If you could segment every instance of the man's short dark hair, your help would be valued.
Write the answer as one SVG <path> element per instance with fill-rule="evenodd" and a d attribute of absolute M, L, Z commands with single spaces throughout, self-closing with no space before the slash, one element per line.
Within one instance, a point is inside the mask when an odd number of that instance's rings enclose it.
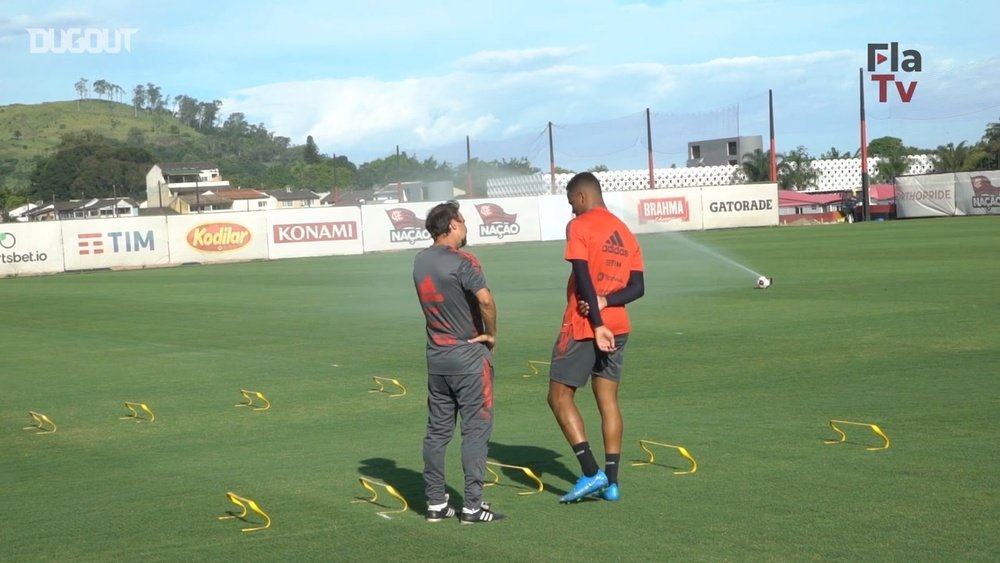
<path fill-rule="evenodd" d="M 446 234 L 450 231 L 450 227 L 451 221 L 457 218 L 459 213 L 459 203 L 452 200 L 437 205 L 428 212 L 424 226 L 434 240 Z"/>
<path fill-rule="evenodd" d="M 581 172 L 572 177 L 567 184 L 567 193 L 573 192 L 586 186 L 592 186 L 599 194 L 601 191 L 601 186 L 599 181 L 593 173 L 589 172 Z"/>

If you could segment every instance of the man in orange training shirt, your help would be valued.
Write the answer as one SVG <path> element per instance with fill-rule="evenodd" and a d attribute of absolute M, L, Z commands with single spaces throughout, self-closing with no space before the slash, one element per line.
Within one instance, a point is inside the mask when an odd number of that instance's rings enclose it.
<path fill-rule="evenodd" d="M 573 266 L 567 290 L 567 304 L 560 333 L 554 348 L 551 362 L 548 403 L 580 464 L 583 474 L 570 492 L 560 498 L 560 502 L 571 503 L 593 493 L 613 502 L 620 499 L 618 480 L 623 424 L 617 396 L 623 365 L 624 350 L 630 330 L 629 318 L 623 306 L 644 295 L 643 259 L 640 248 L 633 233 L 622 221 L 606 209 L 598 179 L 591 172 L 576 174 L 567 184 L 567 198 L 576 217 L 567 224 L 567 243 L 564 257 Z M 603 472 L 598 466 L 587 439 L 583 420 L 574 400 L 576 390 L 584 385 L 591 380 L 601 419 L 606 463 Z"/>

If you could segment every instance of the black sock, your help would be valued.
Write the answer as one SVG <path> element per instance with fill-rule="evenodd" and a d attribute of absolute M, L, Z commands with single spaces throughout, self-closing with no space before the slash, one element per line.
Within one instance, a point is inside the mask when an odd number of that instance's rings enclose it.
<path fill-rule="evenodd" d="M 606 454 L 606 459 L 605 472 L 608 478 L 609 484 L 617 483 L 620 458 L 620 453 L 616 454 Z"/>
<path fill-rule="evenodd" d="M 578 444 L 573 445 L 572 448 L 579 462 L 580 462 L 582 471 L 584 475 L 590 477 L 596 474 L 599 469 L 595 458 L 590 448 L 589 442 L 585 441 Z"/>

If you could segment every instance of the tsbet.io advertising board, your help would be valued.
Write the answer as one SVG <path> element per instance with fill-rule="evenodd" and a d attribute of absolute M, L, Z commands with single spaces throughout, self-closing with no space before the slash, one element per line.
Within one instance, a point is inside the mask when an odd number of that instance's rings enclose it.
<path fill-rule="evenodd" d="M 0 223 L 0 277 L 61 273 L 64 269 L 61 228 L 58 222 L 28 223 Z"/>

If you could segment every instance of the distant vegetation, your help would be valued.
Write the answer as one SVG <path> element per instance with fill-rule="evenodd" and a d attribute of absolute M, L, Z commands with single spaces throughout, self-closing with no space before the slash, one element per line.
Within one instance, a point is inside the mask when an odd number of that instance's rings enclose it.
<path fill-rule="evenodd" d="M 231 185 L 264 189 L 290 186 L 324 192 L 336 187 L 349 190 L 411 180 L 449 180 L 464 188 L 471 177 L 475 193 L 484 194 L 488 178 L 540 172 L 524 156 L 498 160 L 446 163 L 430 158 L 420 160 L 403 152 L 358 165 L 334 149 L 326 153 L 309 137 L 299 144 L 268 130 L 263 124 L 251 124 L 237 111 L 220 120 L 221 101 L 204 102 L 186 95 L 163 95 L 161 87 L 151 83 L 137 85 L 131 89 L 131 103 L 125 103 L 126 89 L 107 81 L 81 79 L 74 84 L 78 100 L 25 105 L 0 106 L 0 212 L 29 201 L 91 197 L 130 196 L 141 200 L 145 193 L 145 174 L 153 162 L 209 161 L 217 164 Z M 947 143 L 932 150 L 904 146 L 900 138 L 888 137 L 871 140 L 869 155 L 882 157 L 879 181 L 890 181 L 892 177 L 906 173 L 906 154 L 930 153 L 935 156 L 937 172 L 1000 168 L 1000 123 L 989 123 L 981 141 L 972 145 Z M 809 164 L 814 158 L 802 146 L 778 156 L 781 185 L 804 190 L 817 180 Z M 742 169 L 748 180 L 766 179 L 768 152 L 745 155 Z M 841 152 L 833 147 L 819 158 L 856 158 L 858 150 Z M 605 165 L 595 165 L 591 170 L 607 170 Z"/>

